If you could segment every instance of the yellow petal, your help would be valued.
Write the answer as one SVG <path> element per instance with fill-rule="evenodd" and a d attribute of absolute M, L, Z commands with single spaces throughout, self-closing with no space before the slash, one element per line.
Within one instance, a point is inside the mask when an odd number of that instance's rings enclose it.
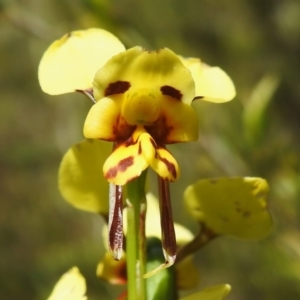
<path fill-rule="evenodd" d="M 258 240 L 267 236 L 272 228 L 272 220 L 270 214 L 267 209 L 267 202 L 266 198 L 269 190 L 267 182 L 264 179 L 247 177 L 243 178 L 235 177 L 233 178 L 221 178 L 200 180 L 195 184 L 188 187 L 185 192 L 184 196 L 187 207 L 189 211 L 194 218 L 216 234 L 220 234 L 227 235 L 246 240 Z"/>
<path fill-rule="evenodd" d="M 49 300 L 86 300 L 87 298 L 88 297 L 84 296 L 86 292 L 86 283 L 84 278 L 77 267 L 73 267 L 61 277 L 55 286 L 51 294 L 48 299 Z"/>
<path fill-rule="evenodd" d="M 198 134 L 199 128 L 198 123 L 198 119 L 197 115 L 195 111 L 191 106 L 181 102 L 177 101 L 172 98 L 167 96 L 163 96 L 161 103 L 161 116 L 158 124 L 154 124 L 154 126 L 147 128 L 148 131 L 151 135 L 151 131 L 156 129 L 158 132 L 162 128 L 166 128 L 166 131 L 162 131 L 161 133 L 157 132 L 152 135 L 156 140 L 160 140 L 167 144 L 172 143 L 194 141 L 198 139 Z M 160 133 L 163 136 L 159 137 Z"/>
<path fill-rule="evenodd" d="M 102 99 L 92 106 L 85 121 L 84 128 L 84 136 L 87 138 L 97 139 L 101 139 L 109 141 L 115 141 L 124 140 L 130 137 L 135 127 L 129 126 L 120 115 L 121 111 L 122 96 L 114 96 L 112 97 L 107 97 Z"/>
<path fill-rule="evenodd" d="M 195 82 L 195 97 L 201 97 L 202 100 L 218 103 L 226 102 L 232 100 L 236 94 L 234 85 L 232 81 L 228 75 L 224 71 L 218 67 L 212 67 L 207 65 L 203 63 L 198 59 L 192 58 L 181 58 L 183 63 L 190 71 Z"/>
<path fill-rule="evenodd" d="M 209 287 L 197 293 L 187 297 L 181 298 L 181 300 L 222 300 L 226 298 L 229 293 L 231 289 L 231 286 L 227 284 L 221 284 L 223 285 L 218 285 Z"/>
<path fill-rule="evenodd" d="M 174 181 L 179 178 L 180 172 L 179 167 L 177 162 L 170 152 L 166 149 L 164 148 L 158 148 L 156 151 L 156 155 L 150 164 L 151 166 L 158 175 L 164 179 L 168 179 L 170 181 Z"/>
<path fill-rule="evenodd" d="M 117 185 L 124 185 L 129 181 L 139 176 L 149 165 L 149 161 L 153 160 L 155 153 L 155 149 L 151 142 L 152 139 L 150 135 L 144 132 L 137 131 L 134 138 L 130 141 L 127 141 L 119 145 L 108 158 L 105 163 L 103 167 L 104 176 L 108 181 Z"/>
<path fill-rule="evenodd" d="M 108 214 L 108 184 L 103 175 L 102 169 L 106 158 L 108 157 L 111 152 L 112 145 L 110 143 L 96 140 L 85 140 L 80 143 L 73 146 L 64 156 L 59 169 L 59 187 L 62 195 L 68 202 L 77 208 L 96 213 Z"/>
<path fill-rule="evenodd" d="M 134 47 L 111 58 L 97 73 L 94 80 L 94 94 L 96 101 L 108 95 L 127 92 L 129 96 L 141 89 L 146 89 L 153 90 L 159 94 L 163 94 L 172 96 L 179 101 L 190 104 L 195 95 L 193 79 L 188 69 L 184 67 L 177 55 L 170 50 L 165 48 L 157 51 L 149 51 L 145 50 L 140 47 Z"/>
<path fill-rule="evenodd" d="M 92 88 L 92 82 L 96 72 L 100 68 L 114 55 L 125 50 L 123 44 L 113 35 L 105 30 L 92 28 L 87 30 L 75 31 L 65 35 L 60 39 L 51 44 L 44 54 L 39 65 L 38 76 L 41 87 L 43 91 L 49 94 L 54 95 L 72 92 L 76 90 L 84 90 Z"/>

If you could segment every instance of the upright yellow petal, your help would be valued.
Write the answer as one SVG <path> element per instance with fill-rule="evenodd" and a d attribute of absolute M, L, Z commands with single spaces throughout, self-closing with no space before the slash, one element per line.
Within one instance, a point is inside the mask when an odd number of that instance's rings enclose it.
<path fill-rule="evenodd" d="M 195 82 L 195 97 L 199 97 L 203 100 L 218 103 L 226 102 L 232 100 L 236 94 L 234 85 L 232 81 L 228 75 L 224 71 L 218 67 L 212 67 L 207 65 L 203 63 L 198 59 L 192 58 L 181 58 L 183 63 L 190 71 Z"/>
<path fill-rule="evenodd" d="M 127 90 L 129 97 L 137 91 L 141 89 L 152 89 L 158 93 L 168 95 L 173 97 L 179 101 L 190 104 L 195 95 L 193 79 L 188 69 L 183 65 L 178 56 L 169 49 L 165 48 L 155 51 L 148 51 L 139 47 L 134 47 L 111 58 L 97 73 L 94 80 L 94 93 L 96 100 L 100 99 L 111 94 L 123 93 Z"/>
<path fill-rule="evenodd" d="M 59 169 L 59 186 L 61 193 L 66 200 L 76 208 L 96 213 L 100 213 L 108 215 L 108 184 L 103 175 L 102 169 L 105 160 L 110 154 L 112 146 L 111 144 L 103 141 L 93 140 L 85 140 L 80 143 L 73 146 L 64 156 Z"/>
<path fill-rule="evenodd" d="M 38 76 L 42 90 L 48 94 L 55 95 L 72 92 L 79 90 L 84 90 L 92 88 L 92 82 L 96 72 L 100 68 L 114 55 L 125 50 L 123 44 L 113 35 L 105 30 L 92 28 L 92 29 L 71 32 L 65 35 L 60 39 L 51 44 L 44 54 L 39 65 Z"/>

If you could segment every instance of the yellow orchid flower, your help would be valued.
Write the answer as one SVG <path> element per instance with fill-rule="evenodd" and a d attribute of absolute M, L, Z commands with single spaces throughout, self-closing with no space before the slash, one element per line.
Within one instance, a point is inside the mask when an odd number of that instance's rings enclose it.
<path fill-rule="evenodd" d="M 169 49 L 165 48 L 155 51 L 149 51 L 140 47 L 134 47 L 127 50 L 117 38 L 107 31 L 100 29 L 89 29 L 69 33 L 53 43 L 44 54 L 40 63 L 38 75 L 43 92 L 53 95 L 78 91 L 86 95 L 95 102 L 87 116 L 84 126 L 84 134 L 86 138 L 113 142 L 113 151 L 103 164 L 103 175 L 110 184 L 108 193 L 110 198 L 109 223 L 111 249 L 116 259 L 120 259 L 122 244 L 122 186 L 137 177 L 150 166 L 159 176 L 159 191 L 161 207 L 161 217 L 162 239 L 164 254 L 169 267 L 174 263 L 176 256 L 176 242 L 170 201 L 169 182 L 177 179 L 181 173 L 174 157 L 166 148 L 166 144 L 194 141 L 198 139 L 198 122 L 197 115 L 191 105 L 193 100 L 200 99 L 217 103 L 229 101 L 235 96 L 235 89 L 231 80 L 224 71 L 217 67 L 211 67 L 194 58 L 182 58 Z M 66 199 L 77 207 L 92 211 L 101 212 L 107 208 L 99 204 L 94 195 L 87 195 L 85 204 L 72 198 L 81 193 L 89 184 L 85 181 L 79 184 L 76 193 L 67 187 L 81 180 L 83 173 L 77 172 L 73 177 L 72 170 L 73 161 L 76 166 L 81 168 L 79 160 L 91 161 L 87 158 L 81 158 L 80 151 L 73 150 L 66 155 L 61 168 L 60 188 Z M 63 179 L 69 174 L 71 179 Z M 76 157 L 76 151 L 81 159 Z M 90 151 L 95 155 L 96 151 Z"/>
<path fill-rule="evenodd" d="M 185 59 L 166 48 L 155 51 L 148 51 L 140 47 L 134 47 L 125 51 L 124 47 L 116 37 L 102 29 L 91 29 L 83 31 L 75 31 L 68 34 L 53 43 L 44 54 L 39 67 L 39 80 L 42 88 L 45 92 L 53 95 L 76 91 L 80 91 L 95 99 L 96 103 L 91 109 L 87 117 L 84 127 L 84 137 L 115 142 L 115 149 L 104 165 L 103 170 L 106 178 L 109 182 L 119 185 L 123 185 L 134 178 L 140 175 L 143 170 L 150 166 L 157 172 L 159 176 L 170 181 L 176 180 L 179 175 L 179 168 L 175 159 L 165 148 L 166 144 L 191 141 L 198 139 L 198 126 L 197 115 L 190 105 L 194 99 L 202 98 L 207 101 L 222 102 L 231 100 L 236 94 L 232 82 L 225 72 L 218 68 L 212 68 L 195 59 Z"/>

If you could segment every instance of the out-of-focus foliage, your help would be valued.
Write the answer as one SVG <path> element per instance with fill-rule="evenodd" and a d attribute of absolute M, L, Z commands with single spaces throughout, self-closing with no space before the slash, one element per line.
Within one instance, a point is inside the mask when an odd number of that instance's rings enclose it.
<path fill-rule="evenodd" d="M 103 299 L 112 299 L 121 291 L 100 281 L 95 277 L 96 265 L 103 254 L 100 217 L 75 210 L 61 199 L 57 187 L 57 171 L 61 158 L 68 148 L 82 138 L 82 129 L 85 117 L 91 105 L 82 95 L 68 95 L 51 98 L 41 92 L 37 79 L 37 67 L 42 54 L 51 42 L 71 30 L 100 27 L 110 30 L 128 46 L 141 45 L 151 49 L 165 46 L 185 56 L 200 57 L 210 65 L 218 65 L 228 72 L 237 87 L 237 98 L 230 103 L 219 105 L 199 101 L 194 105 L 200 116 L 200 138 L 196 143 L 172 146 L 172 150 L 181 167 L 182 178 L 172 186 L 172 198 L 175 220 L 196 231 L 183 209 L 182 195 L 186 186 L 202 178 L 229 176 L 257 176 L 266 178 L 270 184 L 270 208 L 276 226 L 271 237 L 259 243 L 249 243 L 220 238 L 201 250 L 196 256 L 202 280 L 199 288 L 224 282 L 228 282 L 233 287 L 228 299 L 298 299 L 300 295 L 300 209 L 300 160 L 299 155 L 300 115 L 299 61 L 300 19 L 300 2 L 296 0 L 277 1 L 189 0 L 155 0 L 151 1 L 109 0 L 33 0 L 29 1 L 7 0 L 0 4 L 0 84 L 1 90 L 0 113 L 0 187 L 1 207 L 0 222 L 2 247 L 0 251 L 1 259 L 0 299 L 45 299 L 61 274 L 76 263 L 87 280 L 89 299 L 96 299 L 99 293 Z"/>

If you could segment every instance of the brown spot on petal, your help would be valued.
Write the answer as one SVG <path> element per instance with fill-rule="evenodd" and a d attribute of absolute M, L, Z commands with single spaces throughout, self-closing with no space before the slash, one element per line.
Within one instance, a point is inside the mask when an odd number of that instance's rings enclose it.
<path fill-rule="evenodd" d="M 164 87 L 163 85 L 160 89 L 163 95 L 165 95 L 169 96 L 178 100 L 181 100 L 182 98 L 182 93 L 178 90 L 173 87 L 166 85 Z"/>
<path fill-rule="evenodd" d="M 125 81 L 116 81 L 118 82 L 111 83 L 106 87 L 104 95 L 107 96 L 109 96 L 115 94 L 121 94 L 126 92 L 130 87 L 131 86 L 129 82 Z"/>
<path fill-rule="evenodd" d="M 117 173 L 120 172 L 125 172 L 132 164 L 133 166 L 134 161 L 134 157 L 132 156 L 130 156 L 126 158 L 121 160 L 116 166 L 111 168 L 107 171 L 105 175 L 106 179 L 108 179 L 116 177 Z"/>

